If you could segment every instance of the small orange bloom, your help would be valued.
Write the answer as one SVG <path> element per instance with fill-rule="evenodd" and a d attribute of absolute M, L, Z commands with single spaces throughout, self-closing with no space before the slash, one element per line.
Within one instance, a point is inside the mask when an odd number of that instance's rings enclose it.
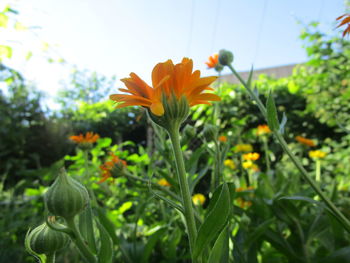
<path fill-rule="evenodd" d="M 85 135 L 85 136 L 82 134 L 70 136 L 69 139 L 75 142 L 76 143 L 80 144 L 81 143 L 94 143 L 101 137 L 97 134 L 92 133 L 94 132 L 87 132 Z"/>
<path fill-rule="evenodd" d="M 243 159 L 246 160 L 254 161 L 259 159 L 260 158 L 260 154 L 255 152 L 250 152 L 252 153 L 243 154 Z"/>
<path fill-rule="evenodd" d="M 252 186 L 248 186 L 250 187 L 240 187 L 235 189 L 236 192 L 249 191 L 254 190 L 254 187 Z"/>
<path fill-rule="evenodd" d="M 298 142 L 307 146 L 314 147 L 316 145 L 313 140 L 305 138 L 305 137 L 300 136 L 296 136 L 295 138 Z"/>
<path fill-rule="evenodd" d="M 158 181 L 157 183 L 162 186 L 168 187 L 172 185 L 165 179 L 163 178 L 159 180 Z"/>
<path fill-rule="evenodd" d="M 345 14 L 341 16 L 336 19 L 336 20 L 341 22 L 340 23 L 337 27 L 338 28 L 345 25 L 347 26 L 342 35 L 344 37 L 348 34 L 350 34 L 350 14 Z"/>
<path fill-rule="evenodd" d="M 100 166 L 100 168 L 102 171 L 102 179 L 97 183 L 101 183 L 105 181 L 109 178 L 113 176 L 113 171 L 115 171 L 117 173 L 121 173 L 123 169 L 127 166 L 127 163 L 123 160 L 122 160 L 117 156 L 113 153 L 109 153 L 112 158 L 110 161 L 106 161 L 105 163 Z"/>
<path fill-rule="evenodd" d="M 256 134 L 259 136 L 260 135 L 268 134 L 272 132 L 271 131 L 268 125 L 264 124 L 265 125 L 258 125 Z"/>
<path fill-rule="evenodd" d="M 215 54 L 209 57 L 207 62 L 204 63 L 209 67 L 207 68 L 215 68 L 218 64 L 219 62 L 218 57 L 219 59 L 219 54 Z"/>
<path fill-rule="evenodd" d="M 242 198 L 237 198 L 236 201 L 239 207 L 243 209 L 249 208 L 252 204 L 252 202 L 250 201 L 246 201 Z"/>
<path fill-rule="evenodd" d="M 223 135 L 221 136 L 219 136 L 218 139 L 220 142 L 227 142 L 227 137 Z"/>
<path fill-rule="evenodd" d="M 138 76 L 134 73 L 130 73 L 130 78 L 125 78 L 121 80 L 125 84 L 126 88 L 119 89 L 119 90 L 130 94 L 116 94 L 110 95 L 110 99 L 120 104 L 115 107 L 119 108 L 136 105 L 146 107 L 155 115 L 160 116 L 164 115 L 164 108 L 162 98 L 169 99 L 174 95 L 177 100 L 179 100 L 184 96 L 187 100 L 189 106 L 192 106 L 200 104 L 210 104 L 209 101 L 219 101 L 220 97 L 211 93 L 202 93 L 206 90 L 214 90 L 208 86 L 218 78 L 216 77 L 200 77 L 200 70 L 193 71 L 193 61 L 188 58 L 183 58 L 181 63 L 174 65 L 171 59 L 163 63 L 158 63 L 154 68 L 152 72 L 152 81 L 153 87 L 151 87 Z"/>

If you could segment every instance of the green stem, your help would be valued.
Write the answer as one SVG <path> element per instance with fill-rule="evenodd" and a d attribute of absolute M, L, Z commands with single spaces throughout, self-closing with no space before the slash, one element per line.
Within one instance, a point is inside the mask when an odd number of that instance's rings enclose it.
<path fill-rule="evenodd" d="M 75 244 L 76 245 L 83 256 L 89 263 L 95 263 L 97 262 L 96 257 L 90 250 L 84 242 L 82 237 L 79 231 L 76 226 L 74 219 L 75 218 L 66 218 L 66 222 L 68 227 L 73 231 L 74 235 L 72 238 Z"/>
<path fill-rule="evenodd" d="M 215 149 L 215 154 L 214 169 L 212 181 L 212 192 L 214 192 L 216 188 L 220 185 L 221 182 L 220 181 L 222 173 L 221 172 L 222 168 L 221 159 L 221 154 L 219 145 L 217 141 L 214 141 Z"/>
<path fill-rule="evenodd" d="M 55 263 L 55 251 L 54 253 L 46 255 L 46 263 Z"/>
<path fill-rule="evenodd" d="M 184 162 L 180 144 L 179 126 L 175 122 L 168 130 L 172 145 L 175 158 L 178 178 L 182 200 L 182 202 L 184 209 L 184 214 L 186 222 L 189 240 L 190 246 L 191 251 L 192 251 L 196 237 L 197 233 L 192 202 L 192 200 L 186 174 Z"/>
<path fill-rule="evenodd" d="M 320 160 L 316 160 L 316 176 L 315 178 L 316 182 L 320 182 L 321 180 L 321 162 Z"/>
<path fill-rule="evenodd" d="M 270 165 L 269 154 L 267 140 L 266 137 L 262 138 L 263 142 L 263 143 L 265 154 L 265 159 L 267 171 L 268 174 L 270 171 Z"/>
<path fill-rule="evenodd" d="M 335 216 L 348 232 L 350 233 L 350 222 L 338 209 L 325 195 L 311 178 L 300 162 L 293 153 L 292 153 L 283 137 L 278 130 L 273 130 L 273 132 L 280 145 L 290 158 L 301 174 L 304 179 L 313 189 L 326 204 L 328 208 L 332 211 Z M 265 119 L 267 120 L 267 111 L 265 107 L 257 95 L 250 88 L 247 84 L 241 77 L 234 69 L 232 65 L 228 65 L 232 72 L 239 80 L 257 104 L 257 105 Z"/>

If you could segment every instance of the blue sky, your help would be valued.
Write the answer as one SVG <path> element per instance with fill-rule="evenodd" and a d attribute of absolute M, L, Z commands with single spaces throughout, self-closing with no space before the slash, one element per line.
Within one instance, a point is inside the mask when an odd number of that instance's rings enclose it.
<path fill-rule="evenodd" d="M 176 63 L 186 56 L 192 58 L 196 69 L 200 69 L 203 75 L 215 74 L 213 71 L 208 71 L 204 63 L 208 56 L 222 48 L 232 50 L 235 56 L 235 67 L 239 70 L 248 70 L 253 63 L 255 69 L 302 62 L 307 59 L 299 36 L 302 26 L 297 20 L 307 23 L 311 21 L 320 21 L 324 32 L 334 33 L 334 19 L 344 13 L 344 0 L 183 0 L 59 0 L 18 0 L 11 3 L 19 11 L 18 20 L 31 28 L 18 40 L 20 44 L 14 47 L 14 57 L 7 63 L 20 70 L 41 89 L 53 96 L 60 86 L 59 82 L 68 76 L 72 64 L 109 76 L 116 75 L 118 79 L 125 77 L 131 72 L 136 73 L 149 82 L 152 69 L 156 63 L 171 59 Z M 68 62 L 64 65 L 47 63 L 47 57 L 62 57 Z M 25 61 L 23 53 L 28 50 L 32 50 L 34 54 L 30 61 Z M 4 35 L 11 42 L 15 43 L 11 34 Z M 116 88 L 121 87 L 122 83 L 118 82 Z"/>

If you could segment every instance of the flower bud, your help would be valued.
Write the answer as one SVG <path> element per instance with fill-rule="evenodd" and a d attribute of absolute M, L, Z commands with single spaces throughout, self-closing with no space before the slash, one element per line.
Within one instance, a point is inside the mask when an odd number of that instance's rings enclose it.
<path fill-rule="evenodd" d="M 187 123 L 183 130 L 184 135 L 189 138 L 191 138 L 195 137 L 196 133 L 196 129 L 192 126 L 188 124 Z"/>
<path fill-rule="evenodd" d="M 59 175 L 46 193 L 45 196 L 45 203 L 47 208 L 49 212 L 56 216 L 60 216 L 64 218 L 72 218 L 83 210 L 88 204 L 89 200 L 89 196 L 87 191 L 85 187 L 75 180 L 69 177 L 65 172 L 64 168 L 62 168 Z"/>
<path fill-rule="evenodd" d="M 213 141 L 217 140 L 218 136 L 218 128 L 215 126 L 210 124 L 206 124 L 203 131 L 203 134 L 205 138 L 209 143 L 209 141 Z"/>
<path fill-rule="evenodd" d="M 224 66 L 230 65 L 233 61 L 233 56 L 232 52 L 231 52 L 227 50 L 223 49 L 219 51 L 219 63 Z"/>
<path fill-rule="evenodd" d="M 64 247 L 68 244 L 69 239 L 67 234 L 57 231 L 53 230 L 45 223 L 44 223 L 32 230 L 26 237 L 26 242 L 29 246 L 30 250 L 38 254 L 51 254 L 60 249 Z"/>

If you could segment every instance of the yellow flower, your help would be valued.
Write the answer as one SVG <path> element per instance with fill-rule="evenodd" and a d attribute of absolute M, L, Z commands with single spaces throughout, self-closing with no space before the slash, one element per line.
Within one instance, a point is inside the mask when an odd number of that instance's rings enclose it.
<path fill-rule="evenodd" d="M 250 161 L 246 161 L 242 162 L 242 165 L 244 169 L 248 169 L 253 167 L 254 163 L 253 162 L 249 160 Z"/>
<path fill-rule="evenodd" d="M 80 144 L 85 143 L 94 143 L 101 137 L 97 134 L 92 133 L 94 132 L 87 132 L 85 135 L 85 136 L 82 134 L 70 136 L 69 139 L 75 142 L 76 143 Z"/>
<path fill-rule="evenodd" d="M 196 194 L 192 196 L 192 200 L 195 205 L 203 205 L 205 203 L 206 199 L 204 195 L 199 193 L 200 194 Z"/>
<path fill-rule="evenodd" d="M 163 178 L 159 180 L 158 181 L 157 183 L 162 186 L 168 187 L 172 185 L 165 179 Z"/>
<path fill-rule="evenodd" d="M 313 151 L 309 151 L 309 157 L 313 158 L 314 159 L 320 159 L 324 158 L 327 154 L 327 153 L 320 150 L 317 150 Z"/>
<path fill-rule="evenodd" d="M 271 133 L 271 131 L 268 125 L 264 124 L 265 125 L 258 125 L 256 134 L 259 136 L 259 135 L 263 135 Z"/>
<path fill-rule="evenodd" d="M 227 137 L 223 135 L 221 136 L 219 136 L 218 139 L 220 142 L 227 142 Z"/>
<path fill-rule="evenodd" d="M 110 96 L 110 99 L 120 104 L 115 107 L 118 108 L 138 105 L 148 108 L 155 116 L 163 116 L 165 111 L 162 99 L 169 101 L 172 96 L 175 96 L 178 102 L 184 96 L 189 106 L 193 106 L 199 104 L 210 104 L 209 101 L 219 101 L 220 97 L 211 93 L 204 93 L 205 90 L 214 90 L 208 86 L 218 78 L 216 77 L 200 77 L 200 70 L 193 71 L 193 60 L 184 57 L 181 63 L 174 65 L 172 61 L 168 60 L 163 63 L 158 63 L 154 68 L 152 72 L 152 81 L 153 87 L 151 87 L 138 76 L 134 73 L 130 73 L 130 78 L 125 78 L 121 80 L 126 85 L 126 89 L 119 89 L 119 90 L 130 94 L 114 94 Z"/>
<path fill-rule="evenodd" d="M 228 159 L 224 161 L 224 164 L 225 166 L 230 168 L 231 169 L 235 169 L 236 167 L 235 162 L 234 164 L 233 160 Z"/>
<path fill-rule="evenodd" d="M 248 144 L 237 144 L 234 149 L 235 152 L 252 152 L 253 150 L 253 149 L 252 145 Z"/>
<path fill-rule="evenodd" d="M 252 153 L 243 154 L 243 159 L 245 160 L 249 160 L 254 161 L 259 159 L 260 158 L 260 154 L 255 152 L 250 152 Z"/>
<path fill-rule="evenodd" d="M 248 186 L 250 187 L 242 187 L 236 188 L 236 190 L 234 191 L 238 192 L 247 191 L 254 190 L 254 187 L 252 186 Z"/>
<path fill-rule="evenodd" d="M 242 198 L 238 198 L 237 197 L 236 202 L 240 208 L 244 209 L 249 208 L 252 204 L 252 202 L 250 201 L 246 201 Z"/>
<path fill-rule="evenodd" d="M 307 146 L 314 147 L 316 145 L 314 141 L 310 139 L 305 138 L 305 137 L 300 136 L 296 136 L 295 138 L 298 142 Z"/>

